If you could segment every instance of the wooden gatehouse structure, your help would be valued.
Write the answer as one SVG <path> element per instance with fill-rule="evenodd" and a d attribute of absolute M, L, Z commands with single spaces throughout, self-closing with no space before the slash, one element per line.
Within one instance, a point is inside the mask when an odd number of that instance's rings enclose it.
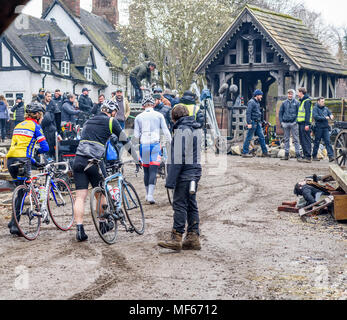
<path fill-rule="evenodd" d="M 227 83 L 229 87 L 236 85 L 238 90 L 234 95 L 242 97 L 246 105 L 256 88 L 262 89 L 264 93 L 262 104 L 266 111 L 266 118 L 276 119 L 276 105 L 278 113 L 278 101 L 283 100 L 288 89 L 297 89 L 301 87 L 306 87 L 310 96 L 315 97 L 323 96 L 327 98 L 336 98 L 336 91 L 338 80 L 347 76 L 347 71 L 312 34 L 308 27 L 300 20 L 291 16 L 278 13 L 247 5 L 233 22 L 228 29 L 206 55 L 195 70 L 196 74 L 205 74 L 210 89 L 214 97 L 214 103 L 216 107 L 217 120 L 221 120 L 221 112 L 229 112 L 233 104 L 233 95 L 230 94 L 223 98 L 219 94 L 219 89 Z M 218 123 L 221 128 L 230 128 L 231 117 L 225 114 L 223 123 Z"/>

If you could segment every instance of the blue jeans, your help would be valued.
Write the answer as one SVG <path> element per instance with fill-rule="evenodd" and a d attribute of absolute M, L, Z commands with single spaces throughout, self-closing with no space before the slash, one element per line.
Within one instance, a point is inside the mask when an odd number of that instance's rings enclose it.
<path fill-rule="evenodd" d="M 330 143 L 330 137 L 329 128 L 316 128 L 315 133 L 315 138 L 312 156 L 315 158 L 317 155 L 321 139 L 322 140 L 323 139 L 325 145 L 327 150 L 328 156 L 330 158 L 332 158 L 334 155 L 332 147 Z"/>
<path fill-rule="evenodd" d="M 255 133 L 259 138 L 259 139 L 263 154 L 267 154 L 268 152 L 265 141 L 265 138 L 263 133 L 262 128 L 259 122 L 256 122 L 252 121 L 252 128 L 248 130 L 247 136 L 244 142 L 242 154 L 248 154 L 249 152 L 249 145 Z"/>
<path fill-rule="evenodd" d="M 118 120 L 118 121 L 120 125 L 123 130 L 125 129 L 125 121 Z"/>

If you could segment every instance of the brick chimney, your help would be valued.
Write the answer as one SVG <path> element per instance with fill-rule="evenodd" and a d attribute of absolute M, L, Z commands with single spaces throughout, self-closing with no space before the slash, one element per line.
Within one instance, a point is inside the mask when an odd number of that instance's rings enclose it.
<path fill-rule="evenodd" d="M 118 0 L 93 0 L 92 5 L 92 13 L 93 13 L 99 16 L 104 16 L 111 24 L 115 26 L 117 25 L 119 21 Z"/>
<path fill-rule="evenodd" d="M 60 0 L 72 13 L 72 14 L 76 16 L 80 16 L 80 0 Z M 51 5 L 54 0 L 42 0 L 42 12 L 44 13 L 49 6 Z"/>

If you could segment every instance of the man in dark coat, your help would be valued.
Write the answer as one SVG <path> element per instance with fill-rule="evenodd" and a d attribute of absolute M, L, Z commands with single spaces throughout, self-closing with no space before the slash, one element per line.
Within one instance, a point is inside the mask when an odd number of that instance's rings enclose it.
<path fill-rule="evenodd" d="M 173 203 L 174 215 L 174 220 L 171 238 L 165 241 L 158 242 L 159 246 L 177 251 L 184 250 L 201 250 L 199 238 L 200 233 L 199 226 L 199 213 L 196 198 L 196 193 L 190 193 L 190 187 L 192 182 L 197 186 L 202 174 L 201 161 L 201 133 L 200 126 L 189 113 L 188 109 L 184 106 L 178 103 L 172 111 L 172 117 L 174 124 L 173 130 L 174 134 L 169 152 L 168 165 L 168 175 L 166 181 L 166 188 L 174 189 Z M 183 235 L 185 231 L 186 222 L 188 225 L 186 238 L 182 244 Z"/>
<path fill-rule="evenodd" d="M 99 95 L 98 99 L 98 103 L 95 103 L 91 112 L 92 114 L 96 115 L 100 115 L 101 113 L 101 108 L 105 100 L 105 98 L 104 94 L 100 94 L 102 95 Z"/>
<path fill-rule="evenodd" d="M 45 99 L 45 90 L 44 88 L 40 88 L 39 91 L 38 95 L 37 96 L 37 101 L 41 103 L 43 103 Z"/>
<path fill-rule="evenodd" d="M 325 144 L 330 162 L 334 162 L 334 154 L 333 149 L 330 142 L 330 128 L 328 120 L 332 119 L 333 121 L 334 117 L 329 109 L 325 105 L 325 99 L 322 97 L 320 97 L 317 102 L 313 110 L 313 118 L 315 121 L 315 138 L 312 156 L 314 161 L 320 161 L 317 157 L 318 150 L 319 148 L 320 142 L 323 138 Z"/>
<path fill-rule="evenodd" d="M 93 103 L 90 97 L 89 96 L 89 91 L 91 91 L 87 88 L 83 88 L 82 90 L 82 94 L 80 96 L 78 101 L 79 107 L 80 110 L 86 113 L 90 114 L 93 108 Z"/>
<path fill-rule="evenodd" d="M 25 115 L 25 108 L 24 103 L 22 99 L 22 97 L 17 97 L 16 102 L 16 104 L 11 108 L 11 112 L 15 113 L 14 127 L 18 125 L 20 122 L 24 121 Z"/>
<path fill-rule="evenodd" d="M 60 89 L 56 89 L 52 100 L 54 104 L 55 103 L 59 109 L 60 111 L 63 103 L 63 99 Z"/>
<path fill-rule="evenodd" d="M 303 197 L 306 202 L 306 206 L 308 206 L 315 203 L 315 202 L 319 201 L 319 196 L 323 194 L 325 195 L 329 195 L 330 194 L 324 192 L 317 188 L 313 186 L 308 185 L 304 180 L 303 182 L 297 183 L 294 188 L 294 194 L 297 196 L 303 196 Z"/>
<path fill-rule="evenodd" d="M 42 121 L 41 126 L 49 146 L 49 151 L 47 154 L 48 157 L 52 159 L 55 157 L 56 133 L 58 133 L 58 138 L 60 141 L 62 132 L 61 125 L 61 112 L 57 106 L 52 100 L 52 95 L 48 90 L 45 94 L 45 98 L 43 104 L 46 110 L 44 117 Z"/>
<path fill-rule="evenodd" d="M 246 114 L 246 118 L 248 130 L 247 136 L 244 142 L 242 154 L 243 158 L 253 157 L 249 153 L 249 145 L 255 133 L 259 138 L 260 143 L 262 150 L 263 156 L 268 158 L 268 151 L 266 146 L 265 139 L 262 128 L 261 124 L 262 120 L 262 112 L 260 106 L 260 101 L 262 100 L 263 94 L 262 90 L 257 89 L 254 93 L 252 98 L 248 103 Z"/>
<path fill-rule="evenodd" d="M 141 80 L 146 79 L 150 86 L 152 83 L 152 77 L 151 73 L 156 69 L 156 64 L 152 62 L 146 61 L 134 68 L 130 74 L 130 79 L 131 83 L 135 90 L 135 101 L 133 102 L 137 103 L 141 102 L 143 97 L 141 89 Z"/>
<path fill-rule="evenodd" d="M 309 163 L 311 162 L 312 149 L 311 138 L 312 109 L 312 104 L 311 100 L 307 94 L 306 88 L 299 88 L 298 93 L 300 105 L 299 107 L 297 120 L 299 127 L 299 137 L 303 152 L 303 158 L 297 161 Z"/>

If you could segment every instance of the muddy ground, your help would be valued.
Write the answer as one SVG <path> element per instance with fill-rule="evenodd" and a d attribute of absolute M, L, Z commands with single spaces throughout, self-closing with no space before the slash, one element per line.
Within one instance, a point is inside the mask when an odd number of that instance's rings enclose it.
<path fill-rule="evenodd" d="M 282 201 L 294 200 L 293 187 L 296 182 L 313 173 L 323 175 L 328 173 L 328 161 L 302 165 L 293 160 L 288 162 L 265 158 L 244 159 L 240 157 L 224 156 L 216 157 L 209 153 L 209 161 L 204 166 L 204 174 L 199 187 L 198 204 L 200 209 L 202 250 L 176 253 L 157 247 L 156 242 L 166 236 L 172 225 L 172 211 L 168 203 L 163 180 L 159 180 L 156 193 L 157 205 L 145 205 L 146 233 L 142 236 L 120 232 L 117 243 L 111 246 L 104 244 L 95 230 L 88 212 L 85 224 L 89 242 L 79 244 L 75 239 L 75 227 L 66 233 L 57 230 L 53 225 L 43 226 L 37 240 L 31 242 L 9 235 L 7 227 L 11 207 L 2 207 L 0 213 L 0 299 L 347 299 L 347 225 L 335 222 L 329 215 L 321 215 L 317 219 L 311 218 L 304 224 L 295 213 L 277 213 L 277 207 Z M 141 175 L 136 178 L 131 167 L 126 173 L 130 181 L 134 182 L 143 200 L 144 192 Z M 10 194 L 2 194 L 1 198 L 9 198 Z"/>

